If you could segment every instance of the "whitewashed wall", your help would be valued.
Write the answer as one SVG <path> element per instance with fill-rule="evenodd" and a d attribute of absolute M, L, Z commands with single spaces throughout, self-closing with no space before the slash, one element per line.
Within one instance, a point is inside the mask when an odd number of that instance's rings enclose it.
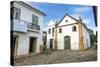
<path fill-rule="evenodd" d="M 29 48 L 30 44 L 29 46 L 30 42 L 29 44 L 29 38 L 32 37 L 36 37 L 37 39 L 37 43 L 35 47 L 36 47 L 35 52 L 35 53 L 39 53 L 40 51 L 40 45 L 43 45 L 42 36 L 36 33 L 30 32 L 29 32 L 25 34 L 15 33 L 15 35 L 19 35 L 18 46 L 17 55 L 20 55 L 29 54 Z"/>
<path fill-rule="evenodd" d="M 78 29 L 78 25 L 77 24 L 73 24 L 76 26 L 77 31 L 75 32 L 72 31 L 72 26 L 74 25 L 72 25 L 61 27 L 62 29 L 62 33 L 57 33 L 59 34 L 58 37 L 58 49 L 64 49 L 64 37 L 66 36 L 70 36 L 70 40 L 71 38 L 70 43 L 70 48 L 74 50 L 77 50 L 79 48 L 79 44 L 78 46 L 79 42 Z M 67 15 L 66 15 L 62 21 L 60 22 L 58 26 L 68 25 L 69 24 L 76 23 L 78 22 L 74 19 L 73 19 Z M 68 22 L 65 21 L 68 20 Z M 58 30 L 58 32 L 59 32 L 59 31 Z"/>
<path fill-rule="evenodd" d="M 14 2 L 14 7 L 16 7 L 22 10 L 21 11 L 20 19 L 28 22 L 32 23 L 32 15 L 34 15 L 38 17 L 39 19 L 39 26 L 41 22 L 41 20 L 43 16 L 39 14 L 38 13 L 33 11 L 29 9 L 24 6 L 20 5 L 19 4 Z M 43 21 L 42 20 L 42 22 L 43 22 Z"/>
<path fill-rule="evenodd" d="M 71 38 L 70 43 L 70 48 L 74 50 L 76 50 L 80 47 L 78 47 L 79 42 L 78 29 L 78 25 L 76 24 L 74 25 L 73 25 L 61 27 L 62 29 L 62 33 L 59 33 L 59 30 L 58 28 L 58 34 L 59 34 L 58 37 L 58 49 L 64 49 L 64 37 L 66 36 L 70 36 L 70 40 Z M 77 31 L 76 32 L 72 32 L 72 26 L 76 26 Z"/>
<path fill-rule="evenodd" d="M 28 46 L 29 42 L 29 36 L 28 38 L 27 34 L 19 34 L 18 46 L 17 55 L 22 55 L 30 53 L 28 52 L 29 50 L 29 44 Z"/>
<path fill-rule="evenodd" d="M 43 31 L 43 22 L 44 20 L 43 15 L 38 14 L 38 13 L 31 10 L 27 8 L 26 7 L 14 2 L 14 7 L 18 7 L 17 8 L 21 9 L 20 21 L 21 20 L 23 20 L 27 22 L 32 23 L 32 15 L 34 15 L 38 17 L 38 25 L 40 25 L 40 31 L 39 31 L 42 35 Z"/>
<path fill-rule="evenodd" d="M 38 33 L 40 34 L 33 32 L 35 33 L 31 32 L 28 32 L 28 37 L 36 37 L 37 39 L 36 52 L 37 53 L 41 52 L 40 51 L 40 45 L 43 45 L 42 36 L 41 34 L 43 33 Z"/>
<path fill-rule="evenodd" d="M 47 32 L 47 47 L 49 50 L 50 46 L 50 39 L 56 40 L 55 39 L 52 35 L 52 28 L 55 28 L 55 26 L 53 25 L 49 26 L 48 25 Z M 48 30 L 51 29 L 51 34 L 48 33 Z M 53 43 L 53 49 L 54 47 L 54 41 Z M 55 33 L 54 34 L 55 36 Z"/>
<path fill-rule="evenodd" d="M 37 16 L 39 20 L 38 21 L 39 26 L 40 24 L 40 29 L 37 33 L 33 31 L 31 32 L 27 31 L 29 32 L 22 34 L 18 33 L 17 35 L 19 35 L 18 47 L 17 54 L 18 55 L 28 54 L 29 52 L 29 37 L 33 36 L 31 37 L 37 37 L 37 42 L 36 49 L 36 53 L 39 53 L 40 51 L 40 45 L 43 45 L 42 37 L 43 33 L 43 25 L 42 27 L 43 23 L 43 19 L 44 20 L 42 15 L 38 14 L 38 13 L 31 10 L 27 8 L 26 7 L 14 2 L 14 7 L 16 7 L 20 9 L 21 9 L 20 21 L 21 20 L 23 20 L 27 22 L 32 23 L 32 15 L 33 15 Z"/>
<path fill-rule="evenodd" d="M 91 46 L 90 43 L 90 36 L 88 32 L 84 26 L 82 26 L 83 32 L 83 36 L 84 48 L 85 49 Z"/>
<path fill-rule="evenodd" d="M 53 37 L 52 35 L 52 29 L 53 27 L 55 31 L 55 21 L 54 20 L 50 20 L 48 23 L 48 26 L 46 32 L 47 30 L 47 47 L 49 50 L 50 46 L 50 39 L 56 40 L 55 39 L 55 32 Z M 51 29 L 51 34 L 48 33 L 48 30 Z M 53 43 L 53 49 L 54 47 L 54 41 Z"/>
<path fill-rule="evenodd" d="M 73 25 L 71 26 L 76 26 L 76 31 L 74 32 L 72 32 L 71 37 L 71 49 L 76 50 L 80 49 L 79 48 L 79 28 L 78 24 Z"/>

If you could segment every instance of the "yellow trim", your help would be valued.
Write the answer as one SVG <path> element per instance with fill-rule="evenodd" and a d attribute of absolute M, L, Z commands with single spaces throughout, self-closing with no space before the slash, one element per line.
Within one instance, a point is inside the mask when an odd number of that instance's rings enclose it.
<path fill-rule="evenodd" d="M 55 26 L 55 47 L 54 45 L 55 49 L 57 49 L 58 45 L 57 40 L 57 28 Z"/>
<path fill-rule="evenodd" d="M 83 38 L 83 32 L 82 27 L 82 23 L 81 22 L 78 24 L 79 28 L 79 48 L 80 50 L 84 49 Z"/>

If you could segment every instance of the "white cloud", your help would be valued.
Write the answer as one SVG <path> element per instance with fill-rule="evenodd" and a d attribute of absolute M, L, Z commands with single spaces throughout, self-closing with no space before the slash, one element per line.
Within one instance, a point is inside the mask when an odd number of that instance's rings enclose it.
<path fill-rule="evenodd" d="M 93 30 L 90 24 L 90 22 L 91 22 L 89 18 L 84 18 L 86 19 L 82 19 L 83 23 L 85 23 L 87 27 Z"/>
<path fill-rule="evenodd" d="M 47 26 L 43 27 L 43 31 L 47 31 L 47 27 L 45 27 Z"/>
<path fill-rule="evenodd" d="M 72 14 L 71 16 L 77 19 L 79 19 L 79 16 L 81 15 L 77 14 Z"/>
<path fill-rule="evenodd" d="M 48 24 L 48 26 L 50 26 L 55 25 L 56 21 L 52 20 L 50 20 Z"/>
<path fill-rule="evenodd" d="M 82 19 L 83 21 L 83 23 L 85 23 L 88 29 L 89 27 L 92 31 L 93 29 L 94 35 L 96 31 L 96 27 L 89 25 L 91 24 L 91 20 L 88 18 Z"/>
<path fill-rule="evenodd" d="M 54 26 L 56 22 L 55 20 L 51 20 L 47 23 L 44 23 L 43 26 L 43 30 L 46 31 L 47 31 L 47 27 L 50 26 Z"/>
<path fill-rule="evenodd" d="M 83 23 L 87 24 L 85 25 L 90 25 L 91 20 L 89 18 L 85 18 L 81 15 L 77 14 L 72 14 L 71 16 L 77 19 L 78 20 L 79 20 L 79 16 L 81 16 Z"/>
<path fill-rule="evenodd" d="M 90 19 L 86 18 L 81 20 L 84 21 L 82 22 L 88 25 L 90 25 Z"/>
<path fill-rule="evenodd" d="M 91 7 L 79 7 L 81 8 L 78 8 L 72 9 L 76 12 L 85 12 L 91 10 Z"/>

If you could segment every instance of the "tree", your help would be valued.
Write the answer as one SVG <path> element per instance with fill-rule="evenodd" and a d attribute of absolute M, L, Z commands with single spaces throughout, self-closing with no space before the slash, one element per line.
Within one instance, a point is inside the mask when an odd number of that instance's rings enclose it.
<path fill-rule="evenodd" d="M 93 44 L 97 42 L 97 38 L 96 35 L 92 34 L 94 35 L 90 35 L 90 39 L 91 45 L 95 45 Z"/>

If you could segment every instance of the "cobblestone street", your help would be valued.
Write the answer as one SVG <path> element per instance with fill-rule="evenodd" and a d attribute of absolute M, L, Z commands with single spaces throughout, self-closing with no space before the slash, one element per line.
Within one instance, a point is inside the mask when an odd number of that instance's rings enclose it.
<path fill-rule="evenodd" d="M 90 49 L 78 51 L 79 50 L 56 50 L 52 51 L 48 54 L 41 54 L 29 57 L 23 60 L 25 61 L 22 62 L 18 62 L 14 64 L 16 65 L 27 65 L 42 64 L 51 64 L 60 63 L 64 63 L 79 62 L 92 61 L 96 61 L 97 59 L 97 53 L 96 49 L 92 48 L 90 48 Z"/>

